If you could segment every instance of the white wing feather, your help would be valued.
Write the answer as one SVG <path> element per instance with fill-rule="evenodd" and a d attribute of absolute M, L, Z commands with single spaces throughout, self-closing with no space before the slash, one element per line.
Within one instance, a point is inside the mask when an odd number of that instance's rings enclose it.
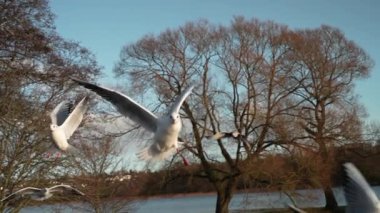
<path fill-rule="evenodd" d="M 181 107 L 186 98 L 191 94 L 192 90 L 194 87 L 195 86 L 191 86 L 189 87 L 185 90 L 185 91 L 181 93 L 181 95 L 177 97 L 176 101 L 174 103 L 171 107 L 170 112 L 169 110 L 170 115 L 172 113 L 176 113 L 178 114 Z"/>
<path fill-rule="evenodd" d="M 83 119 L 83 116 L 86 111 L 88 107 L 88 97 L 84 97 L 77 105 L 73 111 L 70 114 L 62 125 L 62 129 L 63 128 L 65 133 L 66 139 L 69 139 L 80 124 Z"/>
<path fill-rule="evenodd" d="M 344 191 L 347 203 L 347 207 L 346 212 L 379 212 L 379 201 L 376 195 L 367 182 L 358 169 L 351 163 L 346 163 L 342 166 L 344 166 L 346 176 L 344 184 Z"/>
<path fill-rule="evenodd" d="M 26 195 L 33 194 L 33 193 L 41 191 L 41 189 L 39 188 L 31 187 L 27 187 L 22 189 L 21 189 L 9 195 L 1 200 L 1 202 L 6 201 L 12 199 L 16 196 L 20 194 L 21 195 Z"/>
<path fill-rule="evenodd" d="M 76 79 L 72 78 L 73 81 L 86 88 L 91 90 L 96 93 L 103 98 L 113 104 L 120 113 L 141 125 L 148 130 L 154 132 L 157 128 L 157 117 L 151 112 L 142 106 L 137 103 L 129 97 L 119 92 L 103 87 Z"/>
<path fill-rule="evenodd" d="M 61 185 L 56 185 L 49 188 L 50 191 L 53 192 L 59 191 L 61 192 L 63 190 L 74 192 L 77 194 L 82 195 L 84 195 L 84 193 L 73 187 L 69 185 L 59 184 Z"/>
<path fill-rule="evenodd" d="M 63 101 L 59 104 L 58 104 L 50 114 L 51 119 L 52 123 L 58 126 L 62 125 L 62 124 L 66 119 L 69 113 L 69 109 L 68 107 L 69 103 L 67 101 Z"/>

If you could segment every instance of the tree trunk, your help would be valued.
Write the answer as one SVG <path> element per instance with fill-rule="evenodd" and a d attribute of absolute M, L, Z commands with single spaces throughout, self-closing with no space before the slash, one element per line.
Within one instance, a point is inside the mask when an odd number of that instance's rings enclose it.
<path fill-rule="evenodd" d="M 218 191 L 217 196 L 216 208 L 215 212 L 218 213 L 228 213 L 229 211 L 229 203 L 230 201 L 232 196 L 231 193 L 220 191 Z"/>
<path fill-rule="evenodd" d="M 337 210 L 338 206 L 332 190 L 330 187 L 326 187 L 324 190 L 325 197 L 326 201 L 326 204 L 325 209 L 330 210 L 334 212 Z"/>
<path fill-rule="evenodd" d="M 325 172 L 330 176 L 326 179 L 329 180 L 325 183 L 323 188 L 326 202 L 325 209 L 334 212 L 336 212 L 338 208 L 338 205 L 333 192 L 332 189 L 332 179 L 331 179 L 333 175 L 332 169 L 331 165 L 335 162 L 333 156 L 333 152 L 328 150 L 325 143 L 323 143 L 322 148 L 322 156 L 323 162 L 325 166 Z"/>
<path fill-rule="evenodd" d="M 216 208 L 215 212 L 218 213 L 228 213 L 229 211 L 229 204 L 231 200 L 233 191 L 235 184 L 235 178 L 229 178 L 229 179 L 222 181 L 218 183 L 217 184 L 216 191 L 217 189 L 217 197 Z"/>

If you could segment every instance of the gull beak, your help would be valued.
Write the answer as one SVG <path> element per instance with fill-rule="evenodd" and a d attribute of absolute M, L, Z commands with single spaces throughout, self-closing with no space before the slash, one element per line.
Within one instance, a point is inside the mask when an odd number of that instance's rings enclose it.
<path fill-rule="evenodd" d="M 170 116 L 171 122 L 173 125 L 176 121 L 176 120 L 174 116 Z"/>

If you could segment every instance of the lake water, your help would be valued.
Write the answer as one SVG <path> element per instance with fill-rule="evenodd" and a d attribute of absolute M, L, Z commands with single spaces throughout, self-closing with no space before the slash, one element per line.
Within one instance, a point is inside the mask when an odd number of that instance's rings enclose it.
<path fill-rule="evenodd" d="M 215 211 L 216 195 L 212 194 L 202 194 L 200 195 L 185 195 L 160 198 L 152 198 L 142 201 L 136 201 L 133 205 L 135 208 L 133 212 L 140 213 L 174 213 L 178 212 L 185 213 L 211 213 Z M 291 199 L 286 194 L 277 192 L 272 192 L 268 193 L 248 193 L 250 194 L 240 193 L 234 194 L 233 198 L 230 204 L 230 208 L 231 212 L 240 212 L 263 209 L 275 209 L 286 208 L 286 203 L 292 203 Z M 298 190 L 291 194 L 296 203 L 300 208 L 311 207 L 324 207 L 325 201 L 322 190 Z M 21 210 L 22 213 L 59 212 L 69 213 L 74 212 L 79 212 L 78 208 L 72 209 L 76 205 L 80 205 L 84 206 L 85 204 L 75 204 L 69 205 L 44 205 L 37 207 L 29 207 Z M 334 188 L 333 190 L 339 206 L 345 206 L 346 204 L 343 192 L 341 188 Z M 380 192 L 380 186 L 373 187 L 379 198 Z"/>

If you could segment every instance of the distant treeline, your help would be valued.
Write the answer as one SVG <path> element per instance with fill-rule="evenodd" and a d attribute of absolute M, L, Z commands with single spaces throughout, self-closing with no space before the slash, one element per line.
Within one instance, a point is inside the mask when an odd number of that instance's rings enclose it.
<path fill-rule="evenodd" d="M 93 182 L 107 186 L 103 191 L 104 197 L 110 197 L 107 188 L 117 188 L 111 197 L 122 197 L 151 196 L 182 193 L 199 193 L 212 192 L 214 188 L 207 179 L 200 165 L 194 164 L 187 166 L 178 163 L 166 169 L 154 172 L 148 171 L 143 172 L 129 171 L 120 171 L 110 176 L 106 175 L 81 177 L 66 177 L 56 182 L 70 182 L 86 191 L 86 188 L 96 185 L 91 183 Z M 273 155 L 268 155 L 243 165 L 251 167 L 250 172 L 243 175 L 238 179 L 236 190 L 259 191 L 275 191 L 284 190 L 289 191 L 297 189 L 314 188 L 318 188 L 318 180 L 323 179 L 323 175 L 318 172 L 324 168 L 317 168 L 320 160 L 312 153 L 305 152 L 296 154 L 288 155 L 281 154 Z M 371 185 L 380 185 L 380 147 L 363 144 L 357 144 L 354 146 L 347 146 L 335 149 L 335 153 L 337 161 L 337 165 L 340 165 L 345 162 L 352 162 L 360 169 Z M 340 166 L 337 166 L 333 179 L 334 184 L 338 186 L 342 184 L 342 170 Z M 221 164 L 219 166 L 221 169 L 227 165 Z"/>

